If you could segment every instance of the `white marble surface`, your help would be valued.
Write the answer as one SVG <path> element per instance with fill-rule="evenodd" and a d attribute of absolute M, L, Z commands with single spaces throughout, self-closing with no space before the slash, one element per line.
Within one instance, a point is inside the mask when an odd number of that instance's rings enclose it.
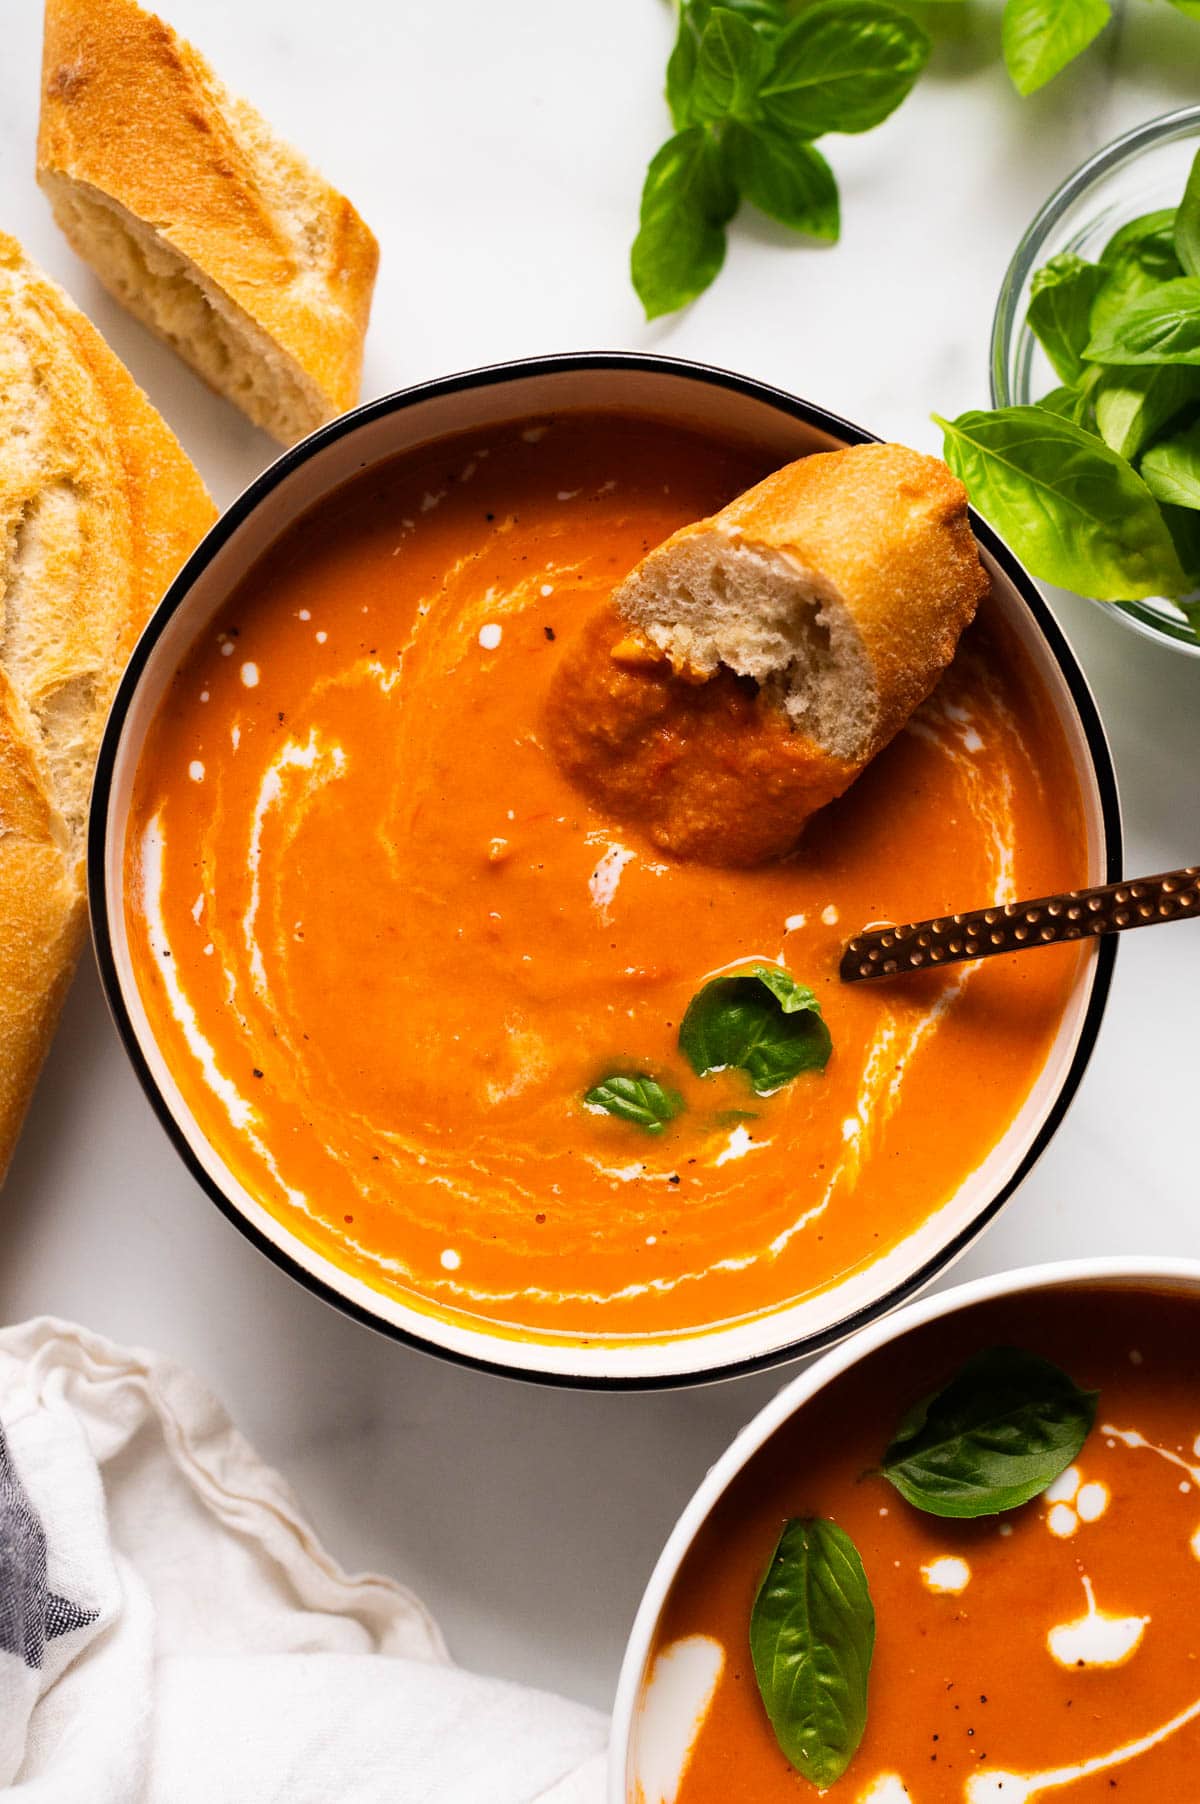
<path fill-rule="evenodd" d="M 658 89 L 671 30 L 666 0 L 456 0 L 163 0 L 173 20 L 354 198 L 383 241 L 383 264 L 367 358 L 366 395 L 466 366 L 555 348 L 646 347 L 723 363 L 796 390 L 880 432 L 936 449 L 928 413 L 985 404 L 990 307 L 1016 237 L 1047 193 L 1085 155 L 1124 128 L 1191 99 L 1200 28 L 1161 3 L 1136 0 L 1087 61 L 1034 101 L 1019 102 L 998 67 L 996 13 L 984 3 L 926 8 L 940 44 L 920 87 L 890 124 L 864 138 L 829 142 L 844 197 L 844 242 L 833 251 L 799 249 L 766 223 L 735 226 L 726 273 L 684 319 L 643 326 L 624 270 L 643 166 L 666 130 Z M 293 1480 L 331 1546 L 345 1559 L 401 1574 L 427 1597 L 460 1660 L 607 1705 L 638 1593 L 676 1513 L 707 1464 L 780 1380 L 774 1375 L 683 1394 L 611 1397 L 550 1392 L 463 1372 L 376 1338 L 307 1296 L 227 1227 L 179 1165 L 127 1068 L 89 963 L 80 974 L 0 1206 L 0 1319 L 51 1311 L 171 1352 L 206 1373 L 246 1429 Z M 1125 939 L 1101 1043 L 1070 1117 L 1046 1157 L 958 1274 L 1086 1251 L 1200 1251 L 1195 1121 L 1200 1080 L 1200 923 Z M 268 461 L 272 448 L 107 301 L 58 236 L 32 177 L 40 35 L 39 0 L 5 0 L 0 85 L 0 219 L 92 314 L 176 429 L 223 502 Z M 1127 817 L 1128 871 L 1153 871 L 1200 858 L 1200 665 L 1143 641 L 1086 603 L 1056 604 L 1092 680 L 1113 739 Z"/>

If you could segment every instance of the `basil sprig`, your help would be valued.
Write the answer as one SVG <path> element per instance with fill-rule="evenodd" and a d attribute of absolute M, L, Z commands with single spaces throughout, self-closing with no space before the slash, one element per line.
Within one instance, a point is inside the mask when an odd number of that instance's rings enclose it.
<path fill-rule="evenodd" d="M 903 1418 L 882 1460 L 882 1473 L 912 1506 L 940 1517 L 971 1518 L 996 1514 L 1019 1507 L 1044 1491 L 1076 1458 L 1094 1424 L 1098 1393 L 1080 1390 L 1066 1373 L 1042 1357 L 1011 1347 L 997 1347 L 972 1356 L 942 1390 L 918 1402 Z"/>
<path fill-rule="evenodd" d="M 727 225 L 743 199 L 788 228 L 813 239 L 835 242 L 841 229 L 837 186 L 831 168 L 811 141 L 829 132 L 858 133 L 877 126 L 905 99 L 929 56 L 930 40 L 912 18 L 886 0 L 815 0 L 793 19 L 785 0 L 680 0 L 678 34 L 667 66 L 666 97 L 675 131 L 651 161 L 643 186 L 639 230 L 631 252 L 631 278 L 649 320 L 686 305 L 710 284 L 724 263 Z"/>
<path fill-rule="evenodd" d="M 768 1096 L 806 1070 L 823 1070 L 832 1052 L 832 1040 L 815 993 L 780 966 L 761 964 L 707 982 L 689 1004 L 679 1027 L 678 1043 L 698 1077 L 727 1069 L 743 1069 L 757 1095 Z M 687 1108 L 682 1095 L 646 1072 L 617 1070 L 607 1074 L 585 1093 L 582 1104 L 594 1113 L 605 1113 L 656 1135 Z M 738 1109 L 714 1118 L 719 1127 L 755 1117 Z"/>
<path fill-rule="evenodd" d="M 753 1606 L 750 1630 L 751 1655 L 759 1691 L 780 1748 L 795 1770 L 823 1791 L 842 1777 L 861 1741 L 866 1723 L 868 1682 L 874 1642 L 875 1615 L 860 1555 L 849 1535 L 830 1521 L 814 1517 L 787 1522 Z"/>
<path fill-rule="evenodd" d="M 636 1073 L 613 1073 L 602 1079 L 584 1095 L 584 1105 L 593 1111 L 603 1112 L 655 1134 L 661 1133 L 666 1125 L 684 1111 L 684 1100 L 679 1093 L 664 1086 L 652 1076 Z"/>
<path fill-rule="evenodd" d="M 1116 231 L 1094 263 L 1071 253 L 1055 257 L 1033 277 L 1027 320 L 1061 382 L 1034 406 L 1011 407 L 938 421 L 945 432 L 945 458 L 964 483 L 975 506 L 994 524 L 1036 576 L 1099 600 L 1126 601 L 1161 595 L 1177 602 L 1198 638 L 1196 590 L 1200 583 L 1200 155 L 1196 156 L 1179 206 L 1139 216 Z"/>
<path fill-rule="evenodd" d="M 679 1028 L 679 1045 L 698 1076 L 729 1068 L 745 1071 L 755 1092 L 766 1097 L 806 1070 L 824 1070 L 832 1050 L 832 1040 L 815 993 L 778 966 L 759 964 L 732 975 L 709 980 L 690 1003 Z"/>

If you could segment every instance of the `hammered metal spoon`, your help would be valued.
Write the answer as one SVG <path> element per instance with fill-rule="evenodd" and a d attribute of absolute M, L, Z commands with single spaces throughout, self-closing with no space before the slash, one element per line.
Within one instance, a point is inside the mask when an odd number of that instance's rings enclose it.
<path fill-rule="evenodd" d="M 1200 869 L 1200 864 L 1154 876 L 981 909 L 898 926 L 888 923 L 871 926 L 847 943 L 840 965 L 841 980 L 851 982 L 904 975 L 920 970 L 1112 933 L 1200 915 Z"/>

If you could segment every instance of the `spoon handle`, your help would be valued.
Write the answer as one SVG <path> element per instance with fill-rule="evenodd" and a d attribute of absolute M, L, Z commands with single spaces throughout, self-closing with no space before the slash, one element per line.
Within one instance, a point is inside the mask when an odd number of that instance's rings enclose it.
<path fill-rule="evenodd" d="M 847 943 L 840 965 L 840 976 L 845 983 L 903 975 L 923 969 L 1136 928 L 1200 915 L 1200 864 L 1153 876 L 949 915 L 901 926 L 887 924 L 868 928 Z"/>

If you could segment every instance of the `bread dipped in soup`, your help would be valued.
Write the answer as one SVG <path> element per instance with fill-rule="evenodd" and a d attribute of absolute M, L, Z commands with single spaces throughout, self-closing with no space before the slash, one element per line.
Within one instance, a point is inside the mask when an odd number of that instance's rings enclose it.
<path fill-rule="evenodd" d="M 896 444 L 871 444 L 803 458 L 771 474 L 706 520 L 682 527 L 640 562 L 591 621 L 557 675 L 546 711 L 546 741 L 563 770 L 584 791 L 676 856 L 719 865 L 751 865 L 788 854 L 811 815 L 843 793 L 931 693 L 988 588 L 968 518 L 966 490 L 941 461 Z"/>

